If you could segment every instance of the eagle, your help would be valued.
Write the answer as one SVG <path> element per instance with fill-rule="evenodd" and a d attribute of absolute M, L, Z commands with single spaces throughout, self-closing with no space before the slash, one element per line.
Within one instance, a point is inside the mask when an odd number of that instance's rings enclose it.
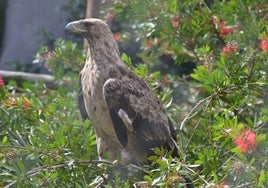
<path fill-rule="evenodd" d="M 121 164 L 126 164 L 130 163 L 137 164 L 147 164 L 149 156 L 153 155 L 156 147 L 163 148 L 167 151 L 171 151 L 175 157 L 178 153 L 176 142 L 177 142 L 175 128 L 173 123 L 169 118 L 165 109 L 155 94 L 146 83 L 128 68 L 123 62 L 121 58 L 118 46 L 108 25 L 100 19 L 92 18 L 88 18 L 68 23 L 65 28 L 65 32 L 78 34 L 87 40 L 88 44 L 88 50 L 85 64 L 79 75 L 79 81 L 78 104 L 82 117 L 90 120 L 96 132 L 97 148 L 99 159 L 106 159 L 112 161 L 119 160 Z"/>

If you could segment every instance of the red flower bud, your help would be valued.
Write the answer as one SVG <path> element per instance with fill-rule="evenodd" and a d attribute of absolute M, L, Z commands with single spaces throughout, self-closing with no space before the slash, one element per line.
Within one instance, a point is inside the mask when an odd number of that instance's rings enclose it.
<path fill-rule="evenodd" d="M 29 100 L 27 99 L 23 100 L 22 103 L 23 111 L 27 111 L 31 106 L 31 104 Z"/>
<path fill-rule="evenodd" d="M 2 77 L 0 75 L 0 88 L 4 85 L 4 81 Z"/>
<path fill-rule="evenodd" d="M 114 33 L 113 36 L 114 38 L 118 43 L 121 39 L 121 33 Z"/>
<path fill-rule="evenodd" d="M 265 52 L 268 52 L 268 35 L 264 38 L 266 39 L 261 40 L 260 45 L 261 49 Z"/>
<path fill-rule="evenodd" d="M 171 23 L 173 27 L 177 27 L 181 24 L 180 23 L 178 16 L 177 15 L 171 19 Z"/>
<path fill-rule="evenodd" d="M 232 33 L 234 29 L 234 27 L 230 26 L 224 26 L 220 28 L 219 34 L 221 38 L 223 38 L 228 35 Z"/>
<path fill-rule="evenodd" d="M 255 133 L 251 131 L 246 129 L 246 130 L 243 131 L 242 135 L 236 138 L 235 141 L 236 144 L 238 148 L 242 151 L 246 153 L 250 151 L 255 148 L 256 144 L 256 135 Z"/>
<path fill-rule="evenodd" d="M 238 28 L 238 25 L 230 26 L 226 26 L 226 21 L 223 20 L 219 22 L 216 18 L 213 18 L 213 20 L 211 20 L 211 24 L 214 25 L 214 26 L 218 31 L 220 37 L 223 38 L 228 35 L 232 33 L 234 30 L 234 29 Z"/>
<path fill-rule="evenodd" d="M 222 52 L 224 56 L 227 56 L 236 52 L 238 48 L 239 47 L 235 44 L 228 44 L 222 48 Z"/>

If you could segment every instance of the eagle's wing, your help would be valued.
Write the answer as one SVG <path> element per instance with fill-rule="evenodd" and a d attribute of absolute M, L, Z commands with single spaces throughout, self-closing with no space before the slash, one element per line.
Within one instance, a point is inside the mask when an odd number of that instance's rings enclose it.
<path fill-rule="evenodd" d="M 176 136 L 174 128 L 167 116 L 163 106 L 158 99 L 146 84 L 133 73 L 129 76 L 123 76 L 122 78 L 118 79 L 111 78 L 106 81 L 103 87 L 103 95 L 108 107 L 115 131 L 118 138 L 123 147 L 126 147 L 128 143 L 128 135 L 132 133 L 135 134 L 136 139 L 148 150 L 159 146 L 163 146 L 173 150 L 174 148 L 174 140 L 176 140 Z"/>

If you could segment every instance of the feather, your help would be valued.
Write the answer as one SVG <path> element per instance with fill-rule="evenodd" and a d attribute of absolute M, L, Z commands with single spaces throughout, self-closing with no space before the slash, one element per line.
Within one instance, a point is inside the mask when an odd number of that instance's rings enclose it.
<path fill-rule="evenodd" d="M 125 148 L 127 145 L 128 140 L 126 127 L 123 121 L 118 114 L 114 109 L 110 109 L 110 113 L 112 120 L 115 131 L 118 138 L 123 147 Z"/>
<path fill-rule="evenodd" d="M 126 140 L 125 135 L 135 134 L 136 142 L 140 144 L 145 151 L 147 156 L 151 155 L 155 147 L 163 146 L 170 149 L 174 149 L 175 147 L 172 139 L 176 140 L 175 130 L 172 123 L 168 118 L 165 112 L 164 108 L 154 94 L 144 82 L 136 76 L 127 76 L 127 70 L 120 80 L 114 78 L 107 80 L 103 87 L 103 94 L 112 118 L 114 128 L 121 143 L 124 146 Z M 118 127 L 118 118 L 122 119 Z M 125 139 L 123 143 L 122 140 L 123 134 Z M 122 70 L 121 74 L 125 72 Z M 121 126 L 123 122 L 124 126 Z"/>
<path fill-rule="evenodd" d="M 84 120 L 87 119 L 89 119 L 89 117 L 87 113 L 84 101 L 82 90 L 81 81 L 81 77 L 79 77 L 79 83 L 78 98 L 78 105 L 81 115 Z"/>
<path fill-rule="evenodd" d="M 141 79 L 127 68 L 121 60 L 117 44 L 110 29 L 107 24 L 100 20 L 91 18 L 72 22 L 66 25 L 65 30 L 82 36 L 88 41 L 89 45 L 86 62 L 80 74 L 79 83 L 80 85 L 78 95 L 79 108 L 83 119 L 89 118 L 96 131 L 98 154 L 100 159 L 103 157 L 103 153 L 107 153 L 108 159 L 112 161 L 117 160 L 120 155 L 122 161 L 130 162 L 134 161 L 139 164 L 147 162 L 147 157 L 152 154 L 155 147 L 163 147 L 169 150 L 176 151 L 176 133 L 173 124 L 169 119 L 163 106 L 148 85 Z"/>

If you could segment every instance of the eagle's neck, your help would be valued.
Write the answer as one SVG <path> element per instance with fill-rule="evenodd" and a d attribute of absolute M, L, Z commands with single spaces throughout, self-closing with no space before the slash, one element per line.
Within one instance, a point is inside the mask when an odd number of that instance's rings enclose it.
<path fill-rule="evenodd" d="M 109 40 L 106 38 L 96 38 L 88 40 L 89 45 L 88 54 L 87 53 L 88 58 L 91 58 L 91 62 L 94 62 L 98 64 L 101 63 L 106 63 L 111 64 L 121 62 L 120 54 L 119 51 L 118 46 L 115 40 L 113 38 L 107 37 L 111 40 Z"/>

